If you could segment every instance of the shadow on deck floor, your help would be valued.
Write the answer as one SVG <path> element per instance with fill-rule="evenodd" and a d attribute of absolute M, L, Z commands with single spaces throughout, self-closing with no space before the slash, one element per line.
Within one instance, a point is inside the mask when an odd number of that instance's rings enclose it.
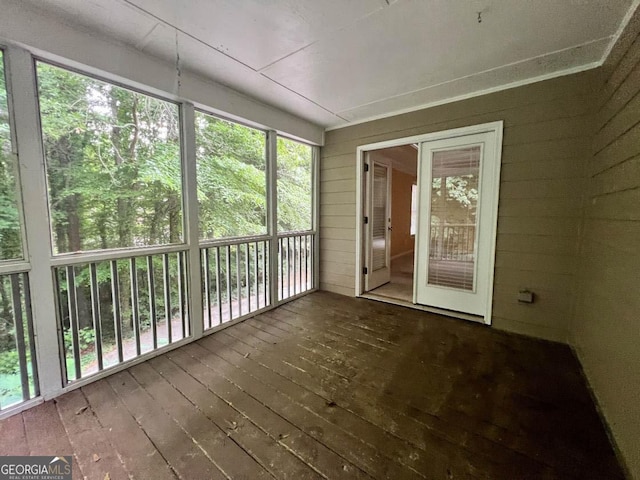
<path fill-rule="evenodd" d="M 620 479 L 624 478 L 583 380 L 577 360 L 565 346 L 502 333 L 486 327 L 381 303 L 318 292 L 67 394 L 0 422 L 0 455 L 74 455 L 74 478 L 105 479 L 137 478 L 234 479 L 282 478 L 287 479 L 351 478 L 400 479 Z"/>

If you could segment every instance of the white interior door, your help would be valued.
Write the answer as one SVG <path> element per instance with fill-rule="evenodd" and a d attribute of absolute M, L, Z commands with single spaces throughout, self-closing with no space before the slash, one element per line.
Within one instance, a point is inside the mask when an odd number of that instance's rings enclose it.
<path fill-rule="evenodd" d="M 485 317 L 485 322 L 490 323 L 490 314 L 495 246 L 495 230 L 497 219 L 497 192 L 499 185 L 499 156 L 496 131 L 421 143 L 419 166 L 419 221 L 414 296 L 417 303 Z"/>
<path fill-rule="evenodd" d="M 365 287 L 367 291 L 372 290 L 390 281 L 391 274 L 390 261 L 391 202 L 391 168 L 384 164 L 372 161 L 368 173 L 368 207 L 367 211 L 368 227 L 368 242 L 365 281 Z"/>

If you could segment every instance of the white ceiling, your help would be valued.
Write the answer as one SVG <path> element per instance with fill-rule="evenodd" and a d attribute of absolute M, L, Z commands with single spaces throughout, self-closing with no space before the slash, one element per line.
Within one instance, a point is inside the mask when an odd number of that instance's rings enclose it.
<path fill-rule="evenodd" d="M 603 59 L 630 9 L 639 4 L 636 0 L 216 0 L 24 0 L 53 12 L 71 25 L 114 38 L 141 51 L 179 65 L 183 69 L 207 77 L 257 99 L 325 127 L 335 127 L 502 88 L 521 83 L 597 66 Z"/>

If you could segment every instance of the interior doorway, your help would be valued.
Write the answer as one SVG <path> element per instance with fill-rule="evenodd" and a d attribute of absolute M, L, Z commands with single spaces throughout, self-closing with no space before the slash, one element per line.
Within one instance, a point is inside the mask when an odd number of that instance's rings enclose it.
<path fill-rule="evenodd" d="M 491 320 L 502 130 L 502 122 L 495 122 L 359 147 L 357 210 L 359 227 L 356 235 L 357 257 L 356 294 L 487 323 Z"/>
<path fill-rule="evenodd" d="M 367 222 L 369 226 L 366 251 L 368 272 L 365 276 L 365 290 L 372 294 L 408 302 L 413 301 L 413 287 L 417 201 L 418 147 L 414 143 L 400 146 L 374 150 L 367 152 L 368 177 L 365 181 L 368 207 Z"/>

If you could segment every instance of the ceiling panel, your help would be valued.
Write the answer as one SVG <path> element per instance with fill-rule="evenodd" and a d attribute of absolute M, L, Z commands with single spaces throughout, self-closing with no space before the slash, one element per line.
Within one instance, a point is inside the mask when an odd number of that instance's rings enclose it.
<path fill-rule="evenodd" d="M 399 2 L 358 22 L 354 25 L 299 51 L 267 68 L 264 74 L 335 111 L 342 111 L 423 88 L 571 47 L 612 35 L 629 5 L 629 0 L 559 2 L 555 0 L 513 0 L 506 2 L 491 0 L 484 3 L 481 24 L 477 20 L 476 4 L 472 2 L 429 2 L 408 0 Z"/>
<path fill-rule="evenodd" d="M 565 50 L 552 54 L 527 60 L 446 82 L 375 101 L 350 109 L 338 111 L 339 116 L 347 120 L 337 125 L 346 125 L 352 122 L 359 122 L 365 119 L 372 119 L 391 111 L 398 112 L 415 110 L 418 106 L 431 105 L 441 103 L 499 89 L 507 88 L 511 84 L 527 83 L 528 79 L 537 78 L 546 75 L 554 75 L 554 72 L 585 68 L 594 66 L 593 61 L 602 58 L 609 43 L 607 39 L 595 41 L 580 47 Z"/>
<path fill-rule="evenodd" d="M 319 124 L 331 124 L 344 120 L 294 92 L 274 82 L 243 64 L 239 63 L 215 50 L 163 24 L 159 24 L 146 38 L 142 50 L 173 64 L 178 68 L 177 61 L 179 57 L 179 66 L 182 71 L 187 71 L 230 87 L 253 98 L 304 118 L 310 119 Z"/>
<path fill-rule="evenodd" d="M 46 8 L 66 19 L 72 24 L 93 32 L 97 32 L 109 37 L 117 39 L 121 42 L 136 47 L 156 25 L 157 20 L 137 8 L 119 0 L 59 0 L 37 1 L 30 1 L 36 6 Z"/>
<path fill-rule="evenodd" d="M 388 4 L 383 0 L 211 0 L 191 0 L 187 2 L 172 0 L 126 0 L 133 4 L 197 38 L 214 48 L 253 68 L 258 70 L 330 34 L 349 25 L 359 19 L 381 9 Z"/>

